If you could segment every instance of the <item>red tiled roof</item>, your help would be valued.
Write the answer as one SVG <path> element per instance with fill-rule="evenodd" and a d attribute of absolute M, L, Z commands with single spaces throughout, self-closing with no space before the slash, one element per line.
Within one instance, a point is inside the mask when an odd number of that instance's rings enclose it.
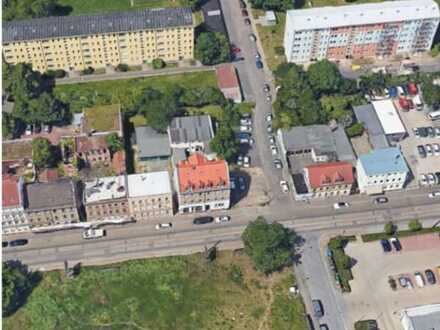
<path fill-rule="evenodd" d="M 103 149 L 107 149 L 108 147 L 105 136 L 101 135 L 102 136 L 81 136 L 76 138 L 76 146 L 77 152 L 88 152 L 94 150 Z"/>
<path fill-rule="evenodd" d="M 217 77 L 218 85 L 220 89 L 227 88 L 234 88 L 239 87 L 239 84 L 234 65 L 226 64 L 220 66 L 216 69 L 216 73 Z"/>
<path fill-rule="evenodd" d="M 223 160 L 208 160 L 202 153 L 195 153 L 188 158 L 188 160 L 181 161 L 177 166 L 178 177 L 179 181 L 179 187 L 180 193 L 190 189 L 194 191 L 212 187 L 229 186 L 229 175 L 227 162 Z"/>
<path fill-rule="evenodd" d="M 332 163 L 315 164 L 306 167 L 308 171 L 309 180 L 311 188 L 316 188 L 338 184 L 351 184 L 354 182 L 353 169 L 352 165 L 347 162 L 334 162 Z"/>
<path fill-rule="evenodd" d="M 8 207 L 20 205 L 20 196 L 19 192 L 18 183 L 19 178 L 17 176 L 7 175 L 3 175 L 2 182 L 2 203 L 3 207 Z"/>
<path fill-rule="evenodd" d="M 118 174 L 120 174 L 125 173 L 126 169 L 125 162 L 125 153 L 123 150 L 119 150 L 121 151 L 117 151 L 113 156 L 112 163 L 113 170 Z"/>

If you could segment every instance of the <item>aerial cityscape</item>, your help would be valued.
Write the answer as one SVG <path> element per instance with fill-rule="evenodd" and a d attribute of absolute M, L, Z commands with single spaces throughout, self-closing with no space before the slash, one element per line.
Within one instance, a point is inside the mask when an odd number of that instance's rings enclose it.
<path fill-rule="evenodd" d="M 440 330 L 440 0 L 3 0 L 2 7 L 2 327 L 6 329 L 136 329 L 367 330 Z"/>

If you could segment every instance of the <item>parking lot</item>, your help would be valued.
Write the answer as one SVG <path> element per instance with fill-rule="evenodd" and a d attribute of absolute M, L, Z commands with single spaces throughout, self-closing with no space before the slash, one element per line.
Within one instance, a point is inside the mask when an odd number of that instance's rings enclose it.
<path fill-rule="evenodd" d="M 354 280 L 350 282 L 352 292 L 344 296 L 348 306 L 350 317 L 352 322 L 363 319 L 377 319 L 380 329 L 395 330 L 403 329 L 400 324 L 399 313 L 404 308 L 413 306 L 439 302 L 440 292 L 440 277 L 436 270 L 437 266 L 440 266 L 440 238 L 438 233 L 410 237 L 401 239 L 402 251 L 396 252 L 393 248 L 393 252 L 384 253 L 379 241 L 364 243 L 359 241 L 349 244 L 344 251 L 355 261 L 352 269 Z M 436 284 L 431 285 L 427 283 L 423 288 L 418 287 L 414 281 L 414 273 L 419 270 L 427 281 L 424 273 L 426 269 L 431 269 L 436 277 Z M 390 276 L 399 278 L 402 274 L 410 277 L 413 283 L 413 289 L 399 288 L 393 292 L 388 281 Z"/>
<path fill-rule="evenodd" d="M 426 112 L 413 110 L 408 112 L 399 111 L 400 116 L 407 130 L 409 136 L 399 143 L 400 146 L 410 168 L 415 177 L 414 183 L 419 183 L 419 179 L 421 174 L 440 172 L 440 155 L 427 155 L 426 158 L 422 158 L 417 151 L 417 146 L 421 145 L 425 146 L 428 144 L 432 145 L 436 144 L 440 144 L 440 137 L 415 137 L 414 128 L 427 127 L 440 127 L 440 121 L 432 121 L 426 118 Z"/>

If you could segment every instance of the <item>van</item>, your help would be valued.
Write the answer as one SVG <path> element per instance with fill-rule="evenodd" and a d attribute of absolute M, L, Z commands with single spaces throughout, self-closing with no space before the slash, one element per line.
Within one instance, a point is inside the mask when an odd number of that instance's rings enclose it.
<path fill-rule="evenodd" d="M 414 275 L 415 281 L 417 285 L 417 286 L 421 287 L 421 288 L 425 286 L 425 282 L 423 277 L 421 273 L 419 272 L 415 272 Z"/>
<path fill-rule="evenodd" d="M 427 114 L 428 119 L 432 120 L 433 121 L 440 120 L 440 111 L 436 111 L 428 113 L 428 116 Z"/>
<path fill-rule="evenodd" d="M 324 316 L 324 313 L 321 302 L 320 300 L 314 299 L 316 300 L 312 300 L 312 304 L 314 315 L 316 318 L 320 318 Z"/>

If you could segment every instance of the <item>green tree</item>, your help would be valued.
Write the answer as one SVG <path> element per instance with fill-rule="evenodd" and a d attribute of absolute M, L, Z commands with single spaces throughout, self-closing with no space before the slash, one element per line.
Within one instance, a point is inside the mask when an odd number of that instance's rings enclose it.
<path fill-rule="evenodd" d="M 323 60 L 315 63 L 309 66 L 307 73 L 308 78 L 309 82 L 315 93 L 320 94 L 328 94 L 336 92 L 339 92 L 343 84 L 344 79 L 339 71 L 337 65 L 327 60 Z"/>
<path fill-rule="evenodd" d="M 422 229 L 422 225 L 418 219 L 414 219 L 410 221 L 408 225 L 409 230 L 414 232 Z"/>
<path fill-rule="evenodd" d="M 34 165 L 39 169 L 53 166 L 56 162 L 56 156 L 52 146 L 49 140 L 41 137 L 38 137 L 32 140 L 32 157 Z"/>
<path fill-rule="evenodd" d="M 295 238 L 294 234 L 280 224 L 275 222 L 270 224 L 262 217 L 258 217 L 256 220 L 249 223 L 241 237 L 244 244 L 245 250 L 252 260 L 256 269 L 266 274 L 279 270 L 290 263 L 292 258 L 293 243 Z"/>
<path fill-rule="evenodd" d="M 359 85 L 361 90 L 365 93 L 371 90 L 380 90 L 386 87 L 386 78 L 384 74 L 380 71 L 380 72 L 364 76 L 361 76 L 360 79 Z"/>
<path fill-rule="evenodd" d="M 121 138 L 115 133 L 112 133 L 106 136 L 106 141 L 109 147 L 111 153 L 113 154 L 118 151 L 122 150 L 124 146 L 123 147 L 123 142 Z"/>
<path fill-rule="evenodd" d="M 255 8 L 267 10 L 271 10 L 284 11 L 288 9 L 293 9 L 294 5 L 294 1 L 290 0 L 250 0 L 250 2 L 253 8 Z"/>
<path fill-rule="evenodd" d="M 345 269 L 350 269 L 352 264 L 351 258 L 347 255 L 343 255 L 340 262 L 341 266 Z"/>
<path fill-rule="evenodd" d="M 212 104 L 223 105 L 226 103 L 225 97 L 219 89 L 214 87 L 200 87 L 198 88 L 191 88 L 185 89 L 180 99 L 181 103 L 186 106 L 199 107 Z"/>
<path fill-rule="evenodd" d="M 165 67 L 166 65 L 165 61 L 160 58 L 157 58 L 152 60 L 152 67 L 155 69 L 161 69 Z"/>
<path fill-rule="evenodd" d="M 384 230 L 385 234 L 389 235 L 393 235 L 395 233 L 396 229 L 395 224 L 394 226 L 393 222 L 390 221 L 388 222 L 384 225 Z"/>
<path fill-rule="evenodd" d="M 19 63 L 19 64 L 10 66 L 10 65 L 4 66 L 6 75 L 3 78 L 4 86 L 9 93 L 16 99 L 28 100 L 34 97 L 38 96 L 42 89 L 43 82 L 41 74 L 37 72 L 32 70 L 31 64 Z"/>
<path fill-rule="evenodd" d="M 349 137 L 353 137 L 362 135 L 364 130 L 364 128 L 362 124 L 360 123 L 356 123 L 346 129 L 346 132 Z"/>
<path fill-rule="evenodd" d="M 213 65 L 218 64 L 224 62 L 228 62 L 230 59 L 230 50 L 228 41 L 225 35 L 221 33 L 215 32 L 203 32 L 198 36 L 196 43 L 195 52 L 195 56 L 202 64 L 207 65 Z"/>
<path fill-rule="evenodd" d="M 440 106 L 440 86 L 436 85 L 433 84 L 432 79 L 424 79 L 424 80 L 421 85 L 423 92 L 423 98 L 426 104 L 427 104 L 436 108 Z"/>
<path fill-rule="evenodd" d="M 50 16 L 54 14 L 57 8 L 56 4 L 57 0 L 2 0 L 2 15 L 4 21 L 19 20 L 33 18 Z"/>
<path fill-rule="evenodd" d="M 14 119 L 9 113 L 3 112 L 2 115 L 2 137 L 5 139 L 10 138 L 12 135 L 14 131 L 15 124 Z"/>
<path fill-rule="evenodd" d="M 210 146 L 214 152 L 224 159 L 230 162 L 234 160 L 236 156 L 239 151 L 239 145 L 233 130 L 229 125 L 225 124 L 220 124 L 220 126 L 211 142 L 210 141 Z"/>
<path fill-rule="evenodd" d="M 126 64 L 121 63 L 116 66 L 116 71 L 123 72 L 127 72 L 129 70 L 129 66 Z"/>

